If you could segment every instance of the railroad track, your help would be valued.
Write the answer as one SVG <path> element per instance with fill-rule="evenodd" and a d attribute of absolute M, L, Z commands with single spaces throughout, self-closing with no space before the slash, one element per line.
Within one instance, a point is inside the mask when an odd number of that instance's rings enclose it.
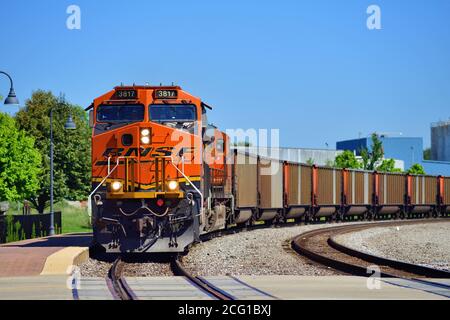
<path fill-rule="evenodd" d="M 236 300 L 232 295 L 208 282 L 208 281 L 200 277 L 196 277 L 194 276 L 184 268 L 181 262 L 178 258 L 174 258 L 170 263 L 173 272 L 175 276 L 181 276 L 187 279 L 191 285 L 203 292 L 207 295 L 215 299 L 222 300 Z M 124 300 L 138 300 L 138 296 L 132 289 L 125 279 L 124 275 L 124 271 L 127 265 L 124 261 L 122 257 L 118 257 L 112 265 L 108 273 L 108 280 L 110 283 L 110 288 L 113 292 L 113 296 L 117 299 Z"/>
<path fill-rule="evenodd" d="M 194 276 L 182 265 L 180 257 L 176 257 L 171 260 L 170 265 L 174 276 L 181 276 L 187 279 L 192 285 L 215 299 L 227 301 L 230 300 L 236 300 L 236 298 L 230 294 L 211 284 L 203 278 Z M 114 261 L 108 273 L 107 281 L 111 292 L 113 293 L 114 298 L 121 300 L 138 300 L 138 298 L 126 281 L 124 275 L 124 271 L 127 264 L 121 256 Z M 233 234 L 274 227 L 271 225 L 267 225 L 262 225 L 248 226 L 244 228 L 234 228 L 226 230 L 222 230 L 204 235 L 201 238 L 202 242 L 210 241 L 215 238 L 218 238 Z M 286 224 L 277 227 L 289 227 L 293 224 Z M 92 251 L 96 254 L 100 256 L 100 252 Z"/>
<path fill-rule="evenodd" d="M 137 300 L 133 292 L 126 282 L 126 281 L 123 275 L 125 264 L 120 256 L 112 265 L 108 273 L 108 278 L 111 282 L 111 286 L 113 290 L 113 294 L 115 298 L 122 300 Z"/>
<path fill-rule="evenodd" d="M 342 245 L 335 240 L 336 236 L 342 234 L 380 226 L 385 227 L 424 223 L 437 223 L 442 219 L 431 220 L 389 221 L 340 226 L 334 226 L 315 230 L 304 233 L 294 239 L 291 244 L 292 248 L 298 253 L 318 263 L 348 274 L 367 277 L 371 275 L 369 266 L 377 265 L 381 272 L 380 276 L 384 278 L 391 278 L 410 279 L 434 286 L 439 286 L 446 290 L 450 290 L 450 286 L 444 284 L 432 282 L 421 278 L 450 278 L 450 272 L 388 259 L 367 254 Z M 170 260 L 170 267 L 174 276 L 180 276 L 187 280 L 193 289 L 201 291 L 211 298 L 219 300 L 236 300 L 237 298 L 203 278 L 192 275 L 182 264 L 181 259 L 177 257 Z M 139 295 L 135 293 L 124 277 L 124 271 L 128 264 L 120 256 L 113 264 L 108 273 L 110 288 L 115 298 L 123 300 L 137 300 Z M 242 232 L 246 230 L 235 230 L 231 232 L 221 232 L 202 240 L 207 241 L 216 237 L 226 236 L 230 233 Z"/>
<path fill-rule="evenodd" d="M 235 300 L 233 296 L 215 286 L 208 282 L 204 279 L 200 277 L 195 277 L 185 269 L 179 259 L 174 259 L 172 263 L 172 269 L 175 275 L 182 276 L 186 277 L 189 281 L 196 285 L 201 290 L 217 298 L 215 299 L 228 301 L 229 300 Z"/>
<path fill-rule="evenodd" d="M 333 227 L 315 230 L 304 233 L 295 238 L 292 242 L 293 249 L 301 255 L 306 257 L 315 262 L 337 270 L 343 273 L 367 277 L 372 275 L 372 266 L 375 265 L 380 269 L 380 276 L 386 278 L 418 279 L 419 278 L 450 278 L 450 272 L 414 264 L 398 261 L 376 256 L 353 249 L 336 242 L 335 237 L 341 234 L 359 231 L 376 227 L 384 227 L 406 225 L 422 223 L 437 223 L 441 220 L 415 220 L 413 221 L 394 221 Z"/>

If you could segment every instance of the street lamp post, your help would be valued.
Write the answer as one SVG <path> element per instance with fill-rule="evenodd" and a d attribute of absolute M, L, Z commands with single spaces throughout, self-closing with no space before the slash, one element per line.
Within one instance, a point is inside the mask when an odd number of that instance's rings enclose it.
<path fill-rule="evenodd" d="M 51 108 L 50 111 L 50 171 L 50 226 L 49 235 L 55 235 L 54 220 L 54 150 L 53 127 L 53 114 L 54 108 Z M 9 78 L 10 82 L 10 91 L 7 97 L 4 102 L 5 105 L 18 105 L 19 101 L 16 96 L 13 84 L 13 80 L 9 74 L 3 71 L 0 71 L 0 74 L 4 74 Z M 70 114 L 64 126 L 66 130 L 73 130 L 77 128 Z"/>
<path fill-rule="evenodd" d="M 55 235 L 54 218 L 54 150 L 53 127 L 53 114 L 54 106 L 50 110 L 50 228 L 49 232 L 50 236 Z M 65 130 L 72 130 L 76 129 L 76 125 L 72 118 L 70 114 L 64 126 Z"/>
<path fill-rule="evenodd" d="M 10 91 L 7 97 L 4 102 L 5 105 L 18 105 L 19 103 L 19 101 L 16 96 L 13 85 L 13 81 L 10 75 L 7 73 L 3 71 L 0 71 L 0 74 L 4 74 L 5 75 L 9 78 L 10 82 Z"/>
<path fill-rule="evenodd" d="M 5 75 L 9 78 L 10 82 L 10 91 L 7 98 L 5 99 L 4 104 L 7 105 L 18 105 L 19 101 L 16 96 L 13 86 L 13 81 L 10 75 L 3 71 L 0 71 L 0 74 L 4 74 Z M 9 208 L 9 203 L 7 202 L 0 202 L 0 215 L 4 214 Z"/>

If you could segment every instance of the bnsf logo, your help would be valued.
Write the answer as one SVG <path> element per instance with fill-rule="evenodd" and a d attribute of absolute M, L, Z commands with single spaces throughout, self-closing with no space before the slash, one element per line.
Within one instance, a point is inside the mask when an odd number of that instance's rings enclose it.
<path fill-rule="evenodd" d="M 159 148 L 151 147 L 145 148 L 127 148 L 129 149 L 121 148 L 107 148 L 103 154 L 103 156 L 107 158 L 110 157 L 114 157 L 123 156 L 128 157 L 133 156 L 148 157 L 146 156 L 155 157 L 164 157 L 171 156 L 173 151 L 174 147 L 157 147 Z M 195 149 L 186 147 L 185 148 L 181 148 L 178 154 L 180 156 L 187 153 L 192 153 Z"/>

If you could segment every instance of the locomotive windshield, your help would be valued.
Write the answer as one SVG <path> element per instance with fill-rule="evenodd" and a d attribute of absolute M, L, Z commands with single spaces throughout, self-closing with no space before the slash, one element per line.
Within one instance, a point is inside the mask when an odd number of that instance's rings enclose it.
<path fill-rule="evenodd" d="M 197 119 L 196 112 L 196 108 L 194 105 L 172 104 L 166 104 L 162 105 L 150 105 L 150 119 L 151 121 L 164 123 L 169 122 L 183 123 L 184 122 L 193 122 Z"/>
<path fill-rule="evenodd" d="M 195 128 L 194 124 L 197 119 L 196 110 L 195 105 L 177 104 L 155 104 L 150 106 L 149 110 L 150 116 L 150 120 L 161 124 L 170 127 L 179 129 L 193 133 Z"/>
<path fill-rule="evenodd" d="M 138 122 L 144 120 L 144 105 L 102 105 L 97 108 L 97 122 L 116 123 L 121 123 Z"/>

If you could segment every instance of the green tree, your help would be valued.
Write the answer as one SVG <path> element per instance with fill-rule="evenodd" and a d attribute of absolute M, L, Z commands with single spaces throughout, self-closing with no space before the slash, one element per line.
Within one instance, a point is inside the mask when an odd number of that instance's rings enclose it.
<path fill-rule="evenodd" d="M 14 119 L 6 114 L 0 112 L 0 201 L 14 201 L 26 199 L 32 197 L 39 188 L 39 183 L 41 171 L 41 157 L 38 150 L 34 146 L 34 139 L 26 135 L 24 131 L 17 129 Z"/>
<path fill-rule="evenodd" d="M 352 151 L 347 150 L 342 153 L 336 156 L 334 163 L 334 167 L 339 168 L 356 169 L 360 169 L 361 165 Z"/>
<path fill-rule="evenodd" d="M 417 164 L 413 164 L 407 171 L 407 173 L 415 175 L 424 175 L 426 174 L 424 169 L 422 165 L 415 163 Z"/>
<path fill-rule="evenodd" d="M 373 133 L 371 139 L 372 137 L 372 142 L 371 151 L 367 150 L 367 148 L 362 149 L 360 152 L 361 156 L 363 160 L 363 168 L 366 170 L 375 170 L 377 163 L 378 163 L 382 160 L 384 156 L 384 152 L 383 148 L 382 143 L 377 134 Z"/>
<path fill-rule="evenodd" d="M 395 168 L 395 160 L 393 159 L 384 159 L 381 164 L 377 167 L 376 168 L 377 171 L 384 172 L 388 172 L 393 173 L 398 172 L 402 172 L 402 170 L 397 168 Z"/>
<path fill-rule="evenodd" d="M 36 138 L 36 145 L 44 160 L 42 164 L 42 176 L 39 190 L 36 196 L 31 198 L 32 205 L 42 214 L 49 203 L 50 175 L 50 109 L 53 108 L 54 147 L 54 192 L 56 201 L 65 198 L 71 200 L 81 200 L 86 199 L 90 189 L 90 130 L 86 113 L 81 107 L 67 103 L 62 99 L 58 99 L 50 92 L 39 90 L 32 94 L 31 99 L 27 100 L 24 108 L 16 114 L 18 126 Z M 78 128 L 73 131 L 64 131 L 64 125 L 70 113 Z"/>
<path fill-rule="evenodd" d="M 313 158 L 309 158 L 306 162 L 307 165 L 313 166 L 315 164 L 315 160 Z"/>

